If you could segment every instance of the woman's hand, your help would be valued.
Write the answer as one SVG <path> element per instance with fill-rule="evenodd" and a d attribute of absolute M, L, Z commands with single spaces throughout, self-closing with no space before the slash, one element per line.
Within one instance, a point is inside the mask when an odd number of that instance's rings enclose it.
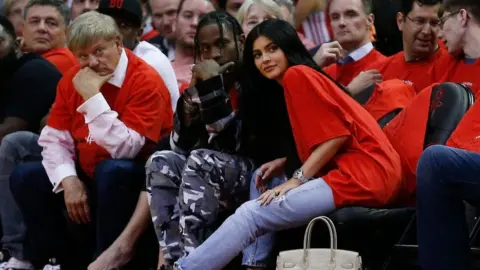
<path fill-rule="evenodd" d="M 301 185 L 301 181 L 297 179 L 293 178 L 286 182 L 270 190 L 268 190 L 261 195 L 257 200 L 260 201 L 261 205 L 264 206 L 269 204 L 272 200 L 276 198 L 284 195 L 289 191 Z"/>
<path fill-rule="evenodd" d="M 257 170 L 255 178 L 255 184 L 257 189 L 261 190 L 264 186 L 264 182 L 272 177 L 280 175 L 283 171 L 286 162 L 286 158 L 280 158 L 275 160 L 268 162 L 264 164 Z"/>

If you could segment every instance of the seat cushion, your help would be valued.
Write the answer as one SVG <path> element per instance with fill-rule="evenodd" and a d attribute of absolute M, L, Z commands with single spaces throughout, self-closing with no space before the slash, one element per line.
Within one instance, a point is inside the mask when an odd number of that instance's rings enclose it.
<path fill-rule="evenodd" d="M 384 229 L 388 226 L 390 226 L 405 222 L 408 223 L 415 211 L 413 208 L 376 209 L 376 208 L 358 207 L 347 207 L 339 209 L 331 213 L 329 216 L 337 226 L 346 226 L 350 227 L 367 226 L 373 229 Z"/>

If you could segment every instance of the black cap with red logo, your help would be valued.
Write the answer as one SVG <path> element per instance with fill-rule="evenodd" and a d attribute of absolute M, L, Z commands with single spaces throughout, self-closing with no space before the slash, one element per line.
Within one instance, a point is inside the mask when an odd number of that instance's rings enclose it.
<path fill-rule="evenodd" d="M 119 16 L 127 20 L 135 26 L 141 26 L 143 19 L 143 14 L 141 6 L 139 0 L 101 0 L 98 7 L 97 11 L 104 14 L 114 16 Z"/>

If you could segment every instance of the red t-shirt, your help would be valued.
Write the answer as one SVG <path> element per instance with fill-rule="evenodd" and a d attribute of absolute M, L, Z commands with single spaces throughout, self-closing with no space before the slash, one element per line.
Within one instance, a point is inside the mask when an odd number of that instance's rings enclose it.
<path fill-rule="evenodd" d="M 77 60 L 76 58 L 68 48 L 64 47 L 62 48 L 53 49 L 43 54 L 41 55 L 55 66 L 63 76 L 66 72 L 73 67 L 78 64 Z"/>
<path fill-rule="evenodd" d="M 283 79 L 286 102 L 298 153 L 302 162 L 306 161 L 312 152 L 318 145 L 335 138 L 345 136 L 349 137 L 345 145 L 317 175 L 322 177 L 329 185 L 333 191 L 336 206 L 357 205 L 374 207 L 387 205 L 394 199 L 401 184 L 401 167 L 400 158 L 372 116 L 359 104 L 336 86 L 332 81 L 322 74 L 306 66 L 295 66 L 288 69 Z"/>
<path fill-rule="evenodd" d="M 436 60 L 448 53 L 440 48 L 426 60 L 420 61 L 412 61 L 406 62 L 404 53 L 403 51 L 398 53 L 372 65 L 368 69 L 378 69 L 382 74 L 384 81 L 395 79 L 403 80 L 412 84 L 418 92 L 436 82 L 434 80 L 427 71 L 432 67 Z"/>
<path fill-rule="evenodd" d="M 480 93 L 480 76 L 477 74 L 480 74 L 480 59 L 466 60 L 462 58 L 461 59 L 454 57 L 450 55 L 446 55 L 437 61 L 434 66 L 431 70 L 435 82 L 453 82 L 462 84 L 467 87 L 470 88 L 477 98 L 479 97 Z"/>
<path fill-rule="evenodd" d="M 401 80 L 396 79 L 392 80 L 384 81 L 377 85 L 372 95 L 364 106 L 367 111 L 372 115 L 377 122 L 383 117 L 392 112 L 403 109 L 409 105 L 413 99 L 415 95 L 415 89 L 412 85 L 405 82 Z"/>
<path fill-rule="evenodd" d="M 173 116 L 169 91 L 156 71 L 152 67 L 129 51 L 125 49 L 128 59 L 128 67 L 121 89 L 109 83 L 104 84 L 100 90 L 112 110 L 116 111 L 120 120 L 128 127 L 145 136 L 147 140 L 144 150 L 150 148 L 161 136 L 169 133 L 173 125 Z M 51 110 L 47 125 L 58 130 L 69 131 L 74 140 L 78 160 L 81 167 L 87 175 L 92 176 L 96 166 L 100 161 L 110 158 L 110 154 L 103 148 L 95 143 L 87 143 L 86 139 L 89 132 L 88 127 L 85 123 L 84 115 L 76 111 L 79 106 L 84 103 L 83 99 L 76 91 L 73 85 L 72 79 L 80 69 L 78 65 L 66 73 L 58 85 L 56 99 Z M 142 150 L 140 156 L 151 154 Z"/>
<path fill-rule="evenodd" d="M 410 105 L 406 108 L 384 127 L 384 131 L 395 149 L 400 156 L 401 160 L 404 179 L 404 184 L 399 201 L 404 204 L 411 204 L 415 202 L 416 180 L 416 170 L 418 161 L 424 149 L 424 144 L 430 104 L 430 99 L 433 85 L 420 92 L 412 101 Z"/>
<path fill-rule="evenodd" d="M 480 102 L 476 102 L 467 112 L 464 116 L 451 136 L 447 142 L 447 146 L 458 148 L 474 152 L 480 153 Z"/>
<path fill-rule="evenodd" d="M 328 66 L 325 68 L 323 70 L 334 79 L 344 86 L 347 86 L 360 72 L 368 70 L 369 66 L 378 61 L 382 61 L 387 58 L 375 49 L 372 49 L 366 56 L 357 61 L 341 65 L 336 63 Z"/>

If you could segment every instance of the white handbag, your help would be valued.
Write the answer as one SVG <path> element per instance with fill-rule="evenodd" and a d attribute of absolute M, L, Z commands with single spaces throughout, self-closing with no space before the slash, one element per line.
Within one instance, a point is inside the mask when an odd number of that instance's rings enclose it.
<path fill-rule="evenodd" d="M 332 221 L 328 217 L 322 216 L 313 219 L 308 225 L 305 233 L 304 240 L 303 249 L 292 250 L 280 252 L 277 258 L 277 270 L 362 270 L 362 261 L 358 252 L 337 249 L 337 235 L 335 227 Z M 326 223 L 328 227 L 330 235 L 330 249 L 310 249 L 311 236 L 313 225 L 320 220 Z"/>

